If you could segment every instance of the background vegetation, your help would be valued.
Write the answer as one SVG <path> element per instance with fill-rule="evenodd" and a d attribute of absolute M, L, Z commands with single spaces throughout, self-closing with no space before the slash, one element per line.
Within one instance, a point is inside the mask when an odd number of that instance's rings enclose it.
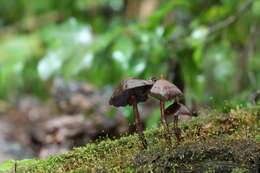
<path fill-rule="evenodd" d="M 61 76 L 68 81 L 72 79 L 90 82 L 100 88 L 113 85 L 124 78 L 131 76 L 146 78 L 163 75 L 185 90 L 186 96 L 186 102 L 191 103 L 212 105 L 216 107 L 224 106 L 227 101 L 230 105 L 247 104 L 252 93 L 260 87 L 260 56 L 259 39 L 260 0 L 193 0 L 176 0 L 172 1 L 156 0 L 99 0 L 95 1 L 87 0 L 64 0 L 60 1 L 46 0 L 37 1 L 15 0 L 1 0 L 0 15 L 0 99 L 7 99 L 14 98 L 28 93 L 47 98 L 52 80 L 57 76 Z"/>

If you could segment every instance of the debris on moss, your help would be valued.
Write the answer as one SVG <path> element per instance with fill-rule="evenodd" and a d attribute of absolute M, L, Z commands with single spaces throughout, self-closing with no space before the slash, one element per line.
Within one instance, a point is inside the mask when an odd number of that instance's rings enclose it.
<path fill-rule="evenodd" d="M 250 172 L 254 173 L 260 170 L 260 142 L 259 138 L 260 124 L 260 110 L 232 110 L 227 114 L 222 113 L 212 112 L 208 114 L 203 114 L 191 120 L 180 123 L 183 133 L 183 142 L 177 146 L 168 146 L 164 138 L 164 133 L 162 128 L 157 128 L 144 132 L 148 142 L 148 148 L 143 150 L 137 134 L 122 137 L 116 140 L 106 139 L 98 143 L 92 143 L 82 147 L 76 148 L 68 153 L 52 156 L 46 159 L 39 160 L 35 159 L 16 161 L 9 161 L 0 165 L 0 172 L 14 172 L 14 163 L 16 163 L 16 172 L 23 173 L 47 173 L 52 172 L 59 173 L 70 172 L 68 173 L 93 172 L 130 172 L 207 172 Z M 175 143 L 174 135 L 171 143 Z M 170 129 L 173 130 L 171 125 Z"/>

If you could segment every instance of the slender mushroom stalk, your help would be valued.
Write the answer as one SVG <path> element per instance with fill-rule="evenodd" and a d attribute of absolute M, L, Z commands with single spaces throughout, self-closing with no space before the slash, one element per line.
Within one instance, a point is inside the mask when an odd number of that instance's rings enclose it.
<path fill-rule="evenodd" d="M 138 134 L 139 134 L 139 139 L 140 137 L 143 147 L 146 148 L 147 146 L 147 142 L 144 135 L 143 130 L 142 124 L 140 116 L 138 109 L 138 108 L 135 96 L 131 96 L 131 99 L 133 110 L 135 117 L 135 122 Z"/>
<path fill-rule="evenodd" d="M 161 119 L 163 125 L 166 131 L 165 138 L 168 143 L 171 144 L 170 133 L 168 126 L 167 119 L 167 118 L 164 112 L 165 106 L 165 105 L 164 101 L 160 101 L 160 105 Z"/>
<path fill-rule="evenodd" d="M 143 102 L 147 100 L 148 98 L 148 93 L 150 89 L 154 83 L 154 80 L 148 80 L 132 79 L 129 79 L 122 81 L 119 85 L 114 91 L 109 101 L 109 104 L 115 106 L 115 107 L 126 106 L 128 105 L 133 107 L 134 114 L 135 116 L 135 120 L 137 131 L 141 140 L 143 147 L 146 148 L 147 144 L 145 137 L 143 133 L 143 129 L 140 116 L 137 105 L 139 102 Z"/>
<path fill-rule="evenodd" d="M 164 106 L 165 108 L 164 104 L 165 106 L 164 101 L 160 101 L 160 105 L 161 119 L 162 123 L 167 130 L 168 126 L 167 121 L 165 114 L 164 113 Z"/>
<path fill-rule="evenodd" d="M 174 123 L 174 132 L 176 137 L 176 141 L 178 145 L 179 144 L 181 140 L 181 130 L 178 126 L 178 113 L 177 115 L 178 111 L 175 115 L 174 113 L 173 119 Z"/>

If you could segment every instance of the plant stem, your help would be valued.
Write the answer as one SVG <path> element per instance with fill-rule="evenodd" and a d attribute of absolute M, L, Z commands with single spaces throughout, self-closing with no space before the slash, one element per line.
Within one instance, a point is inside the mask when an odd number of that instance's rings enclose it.
<path fill-rule="evenodd" d="M 147 142 L 143 133 L 143 129 L 141 120 L 137 105 L 137 104 L 135 96 L 133 96 L 131 97 L 132 105 L 135 117 L 135 122 L 138 134 L 139 134 L 139 139 L 140 137 L 143 147 L 146 148 L 147 146 Z"/>
<path fill-rule="evenodd" d="M 164 101 L 160 101 L 160 105 L 161 119 L 163 125 L 166 131 L 165 137 L 168 143 L 171 144 L 170 136 L 170 132 L 168 127 L 166 114 L 164 112 Z"/>
<path fill-rule="evenodd" d="M 164 101 L 160 101 L 160 107 L 161 117 L 162 123 L 165 128 L 166 130 L 168 126 L 167 123 L 166 117 L 164 113 Z"/>
<path fill-rule="evenodd" d="M 174 130 L 176 138 L 177 144 L 179 144 L 181 140 L 181 132 L 179 128 L 178 127 L 178 114 L 174 114 L 173 118 L 174 122 Z"/>

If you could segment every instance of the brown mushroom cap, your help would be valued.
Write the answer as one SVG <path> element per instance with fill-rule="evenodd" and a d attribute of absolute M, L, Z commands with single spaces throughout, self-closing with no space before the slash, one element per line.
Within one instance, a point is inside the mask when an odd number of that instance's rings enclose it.
<path fill-rule="evenodd" d="M 122 106 L 131 105 L 131 96 L 135 96 L 136 100 L 137 103 L 146 101 L 148 98 L 148 92 L 154 83 L 152 80 L 131 79 L 128 79 L 123 81 L 119 84 L 119 85 L 115 90 L 109 101 L 109 104 L 117 107 Z"/>
<path fill-rule="evenodd" d="M 172 104 L 165 109 L 165 114 L 167 115 L 174 114 L 178 112 L 179 115 L 187 115 L 191 116 L 192 114 L 186 106 L 180 103 L 176 103 L 176 102 Z"/>
<path fill-rule="evenodd" d="M 178 87 L 166 80 L 162 79 L 156 81 L 150 91 L 150 95 L 162 101 L 168 101 L 174 99 L 174 98 L 183 96 L 183 94 Z"/>
<path fill-rule="evenodd" d="M 178 111 L 179 111 L 179 115 L 186 115 L 191 116 L 192 114 L 190 111 L 185 105 L 181 104 L 179 105 L 181 105 Z"/>

